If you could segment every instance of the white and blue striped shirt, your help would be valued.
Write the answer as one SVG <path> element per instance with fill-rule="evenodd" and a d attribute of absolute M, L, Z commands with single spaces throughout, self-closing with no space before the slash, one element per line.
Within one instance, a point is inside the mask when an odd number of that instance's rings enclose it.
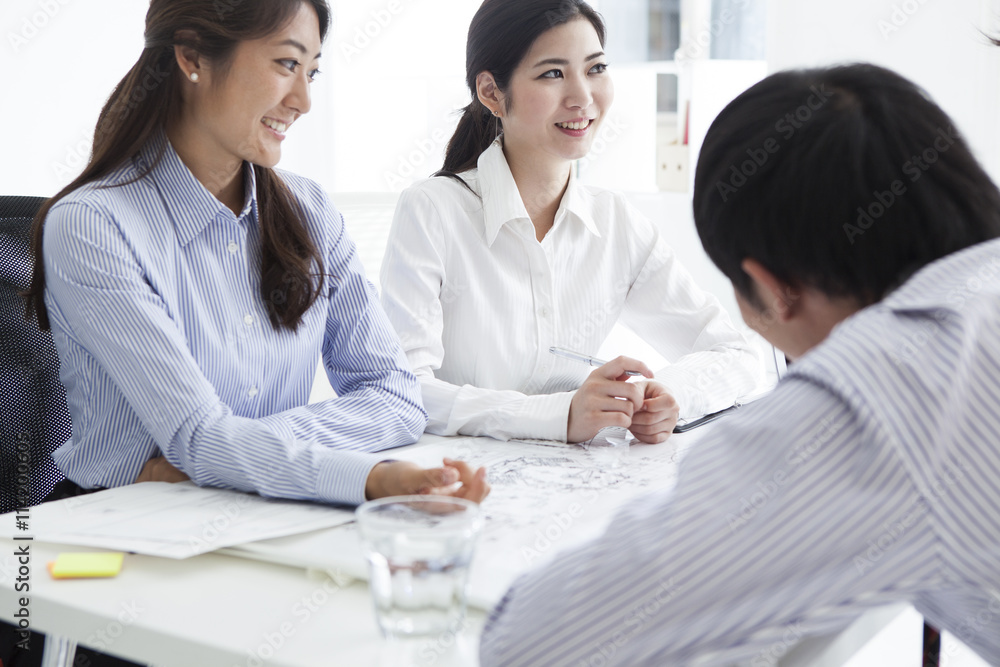
<path fill-rule="evenodd" d="M 797 363 L 773 395 L 720 424 L 683 461 L 674 492 L 641 498 L 619 515 L 603 537 L 522 578 L 512 587 L 487 624 L 481 647 L 482 665 L 642 666 L 731 664 L 772 665 L 804 636 L 838 631 L 870 607 L 901 601 L 911 602 L 934 626 L 951 631 L 991 664 L 1000 664 L 1000 240 L 967 249 L 925 267 L 885 300 L 850 317 Z"/>
<path fill-rule="evenodd" d="M 366 476 L 380 459 L 368 453 L 416 441 L 426 424 L 419 388 L 337 213 L 318 184 L 288 173 L 281 176 L 301 206 L 315 243 L 325 253 L 326 289 L 295 332 L 273 330 L 260 294 L 259 245 L 256 186 L 252 168 L 245 164 L 246 206 L 237 217 L 197 182 L 161 133 L 131 162 L 100 181 L 77 190 L 53 207 L 46 221 L 43 247 L 47 279 L 46 299 L 73 423 L 73 437 L 53 454 L 64 475 L 86 488 L 131 484 L 149 458 L 162 454 L 200 485 L 250 490 L 268 496 L 350 503 L 363 502 Z M 318 404 L 306 405 L 321 352 L 327 375 L 339 397 Z M 163 147 L 163 158 L 147 176 L 129 184 Z"/>

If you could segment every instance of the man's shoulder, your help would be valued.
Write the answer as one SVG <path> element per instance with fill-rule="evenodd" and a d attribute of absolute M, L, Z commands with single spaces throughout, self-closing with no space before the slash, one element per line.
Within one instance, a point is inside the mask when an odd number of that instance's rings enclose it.
<path fill-rule="evenodd" d="M 886 298 L 856 313 L 835 327 L 828 338 L 793 367 L 803 372 L 824 368 L 828 374 L 843 374 L 843 368 L 856 367 L 855 374 L 884 376 L 902 368 L 921 376 L 933 362 L 950 363 L 954 367 L 969 362 L 967 355 L 962 359 L 952 340 L 974 341 L 977 347 L 1000 348 L 1000 327 L 983 325 L 1000 322 L 1000 242 L 989 242 L 955 253 L 924 267 Z"/>

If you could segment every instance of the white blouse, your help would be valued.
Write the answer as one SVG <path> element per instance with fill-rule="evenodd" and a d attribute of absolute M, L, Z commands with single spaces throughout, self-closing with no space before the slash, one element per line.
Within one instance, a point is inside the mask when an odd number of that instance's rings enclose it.
<path fill-rule="evenodd" d="M 461 174 L 471 190 L 452 178 L 437 176 L 403 191 L 396 210 L 381 273 L 382 302 L 421 383 L 429 433 L 565 440 L 572 396 L 593 368 L 550 354 L 551 345 L 594 355 L 619 319 L 672 363 L 655 375 L 677 400 L 683 417 L 693 417 L 727 407 L 756 387 L 759 357 L 714 296 L 698 288 L 652 223 L 630 206 L 621 194 L 581 185 L 572 176 L 550 232 L 539 242 L 498 140 L 480 156 L 478 168 Z"/>

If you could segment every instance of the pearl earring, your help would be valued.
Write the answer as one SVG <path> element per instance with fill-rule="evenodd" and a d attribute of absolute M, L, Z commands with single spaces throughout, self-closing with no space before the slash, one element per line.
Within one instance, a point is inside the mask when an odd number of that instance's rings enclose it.
<path fill-rule="evenodd" d="M 190 75 L 190 80 L 195 83 L 197 83 L 198 82 L 200 77 L 199 77 L 198 73 L 194 72 L 193 71 Z"/>

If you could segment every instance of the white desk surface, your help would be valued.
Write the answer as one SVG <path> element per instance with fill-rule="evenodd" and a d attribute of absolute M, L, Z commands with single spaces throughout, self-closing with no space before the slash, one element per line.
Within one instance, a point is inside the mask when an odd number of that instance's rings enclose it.
<path fill-rule="evenodd" d="M 89 550 L 85 548 L 0 539 L 0 617 L 11 623 L 21 593 L 13 591 L 17 570 L 14 545 L 31 544 L 30 607 L 31 628 L 43 632 L 52 632 L 97 649 L 139 662 L 166 667 L 262 667 L 266 665 L 293 667 L 341 665 L 383 667 L 476 667 L 478 637 L 485 619 L 485 613 L 470 608 L 466 629 L 456 638 L 451 634 L 396 643 L 386 642 L 378 632 L 366 583 L 307 576 L 303 569 L 211 553 L 182 561 L 128 554 L 121 574 L 113 579 L 55 581 L 44 568 L 60 552 Z M 890 622 L 901 610 L 891 614 L 875 612 L 855 623 L 853 634 L 844 632 L 835 646 L 841 656 L 859 648 L 878 628 Z M 821 639 L 809 650 L 795 653 L 809 656 L 807 661 L 788 661 L 784 665 L 819 665 L 829 643 Z M 441 443 L 441 438 L 428 438 L 415 445 Z M 845 649 L 845 637 L 857 637 Z M 485 439 L 484 445 L 499 444 Z"/>
<path fill-rule="evenodd" d="M 128 554 L 121 574 L 113 580 L 51 580 L 43 565 L 63 551 L 88 551 L 84 548 L 33 543 L 30 609 L 32 628 L 45 632 L 53 632 L 133 661 L 169 667 L 258 667 L 262 664 L 286 667 L 433 665 L 441 667 L 469 667 L 477 664 L 475 643 L 485 615 L 474 611 L 469 616 L 470 629 L 459 646 L 450 635 L 396 646 L 384 641 L 378 631 L 367 586 L 362 582 L 339 586 L 332 580 L 310 580 L 303 570 L 213 554 L 209 554 L 182 561 Z M 0 588 L 0 604 L 5 619 L 10 623 L 17 599 L 8 580 Z M 12 554 L 14 542 L 3 539 L 4 554 Z"/>

